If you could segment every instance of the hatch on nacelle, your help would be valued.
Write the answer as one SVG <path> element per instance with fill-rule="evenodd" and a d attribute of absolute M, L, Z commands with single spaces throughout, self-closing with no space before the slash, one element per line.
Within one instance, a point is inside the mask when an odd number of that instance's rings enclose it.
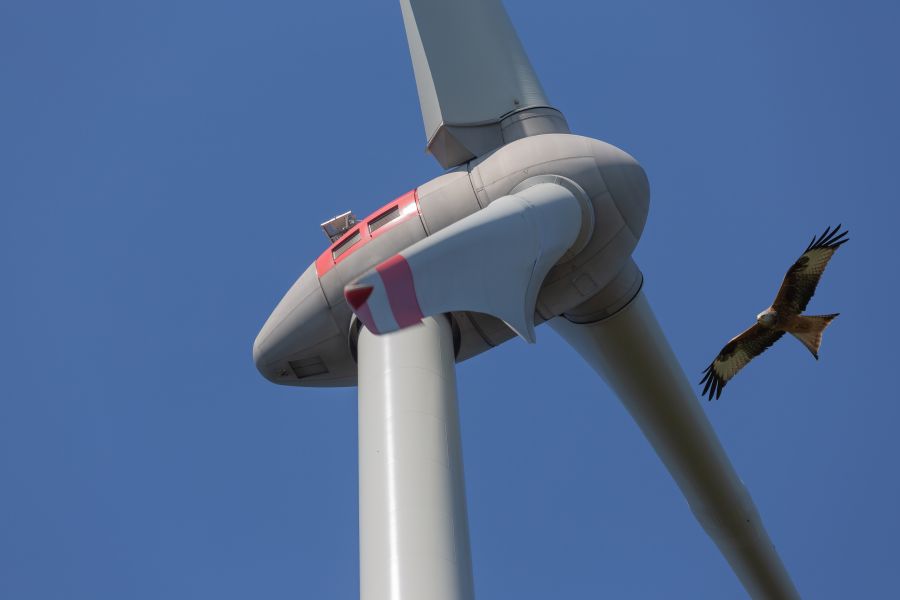
<path fill-rule="evenodd" d="M 340 226 L 347 221 L 336 222 L 348 216 L 353 220 L 339 236 L 333 239 L 333 244 L 316 259 L 316 272 L 320 277 L 338 263 L 364 246 L 369 240 L 382 234 L 398 224 L 419 213 L 417 195 L 416 190 L 412 190 L 382 207 L 361 221 L 357 221 L 349 212 L 334 218 L 322 226 L 333 224 Z"/>

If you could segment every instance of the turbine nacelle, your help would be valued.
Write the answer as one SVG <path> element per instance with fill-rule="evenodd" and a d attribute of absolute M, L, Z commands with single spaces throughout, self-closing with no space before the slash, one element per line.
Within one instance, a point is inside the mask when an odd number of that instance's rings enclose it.
<path fill-rule="evenodd" d="M 272 313 L 253 345 L 256 366 L 268 380 L 285 385 L 320 386 L 356 385 L 355 342 L 361 320 L 373 331 L 387 332 L 416 323 L 423 316 L 450 312 L 457 332 L 456 359 L 460 362 L 519 335 L 533 342 L 534 326 L 599 296 L 603 301 L 592 309 L 603 315 L 633 298 L 640 286 L 640 275 L 629 258 L 644 226 L 649 204 L 649 188 L 644 171 L 630 155 L 604 142 L 569 134 L 547 134 L 515 140 L 463 169 L 444 174 L 385 205 L 344 232 L 301 276 Z M 354 309 L 351 301 L 369 293 Z M 403 284 L 407 266 L 411 285 Z M 384 274 L 395 284 L 384 287 Z"/>

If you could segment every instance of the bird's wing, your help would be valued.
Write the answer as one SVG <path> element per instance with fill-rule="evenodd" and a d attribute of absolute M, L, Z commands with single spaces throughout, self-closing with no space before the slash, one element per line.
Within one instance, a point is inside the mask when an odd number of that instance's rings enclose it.
<path fill-rule="evenodd" d="M 755 357 L 762 353 L 784 335 L 784 332 L 767 328 L 758 324 L 754 324 L 726 344 L 714 360 L 704 372 L 700 385 L 705 384 L 701 395 L 708 396 L 709 400 L 719 397 L 726 383 L 742 368 Z"/>
<path fill-rule="evenodd" d="M 787 272 L 772 307 L 780 314 L 798 314 L 803 311 L 814 294 L 817 285 L 831 257 L 840 246 L 850 239 L 846 237 L 848 230 L 840 232 L 840 224 L 832 231 L 830 227 L 818 238 L 814 237 L 805 251 L 790 268 Z"/>

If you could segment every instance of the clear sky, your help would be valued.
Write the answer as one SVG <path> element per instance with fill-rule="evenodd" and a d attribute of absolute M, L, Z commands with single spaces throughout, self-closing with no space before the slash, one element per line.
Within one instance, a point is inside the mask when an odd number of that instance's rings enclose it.
<path fill-rule="evenodd" d="M 308 390 L 273 386 L 256 373 L 249 351 L 257 331 L 284 291 L 327 244 L 317 224 L 346 209 L 365 214 L 441 172 L 428 155 L 397 2 L 45 1 L 0 3 L 0 309 L 0 598 L 17 599 L 354 598 L 358 590 L 356 389 Z M 770 534 L 805 598 L 896 598 L 900 526 L 897 265 L 900 16 L 894 2 L 507 1 L 508 9 L 552 101 L 565 112 L 573 131 L 615 143 L 642 161 L 652 184 L 651 212 L 635 257 L 645 274 L 645 290 L 690 379 L 695 380 L 719 349 L 770 303 L 785 271 L 816 232 L 842 221 L 852 238 L 832 260 L 809 311 L 842 314 L 826 332 L 819 362 L 787 337 L 742 372 L 705 410 L 756 501 Z M 744 593 L 645 440 L 610 391 L 550 329 L 540 326 L 535 347 L 516 340 L 459 367 L 460 402 L 476 591 L 479 598 L 741 598 Z"/>

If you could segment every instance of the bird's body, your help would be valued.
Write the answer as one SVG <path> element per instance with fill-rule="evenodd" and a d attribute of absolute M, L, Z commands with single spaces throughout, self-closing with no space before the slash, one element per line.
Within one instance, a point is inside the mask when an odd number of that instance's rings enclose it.
<path fill-rule="evenodd" d="M 788 270 L 773 304 L 757 316 L 758 322 L 728 342 L 706 370 L 700 384 L 706 384 L 702 392 L 711 399 L 719 397 L 726 383 L 745 365 L 772 345 L 786 333 L 793 334 L 818 360 L 818 351 L 824 330 L 838 314 L 818 315 L 801 315 L 811 298 L 828 262 L 838 247 L 847 241 L 847 231 L 839 233 L 840 224 L 833 231 L 829 228 L 818 238 L 814 238 L 800 258 Z"/>

